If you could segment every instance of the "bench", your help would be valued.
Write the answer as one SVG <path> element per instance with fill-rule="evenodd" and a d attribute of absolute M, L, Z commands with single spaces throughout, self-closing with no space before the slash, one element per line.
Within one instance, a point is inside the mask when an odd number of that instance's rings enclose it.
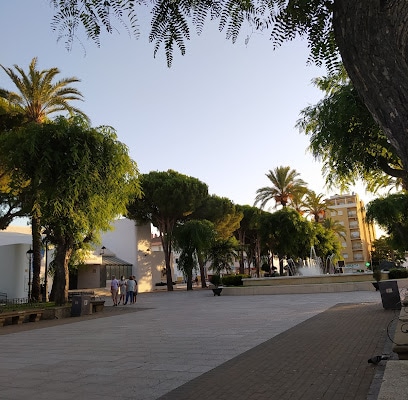
<path fill-rule="evenodd" d="M 92 308 L 92 313 L 96 312 L 100 312 L 103 311 L 105 302 L 105 300 L 95 299 L 93 300 L 91 300 Z"/>
<path fill-rule="evenodd" d="M 100 296 L 96 296 L 94 291 L 71 291 L 69 292 L 68 293 L 68 301 L 72 301 L 72 298 L 75 296 L 90 296 L 92 300 Z"/>
<path fill-rule="evenodd" d="M 22 324 L 26 320 L 29 322 L 38 322 L 41 318 L 45 310 L 43 309 L 34 309 L 30 310 L 25 310 L 9 311 L 0 313 L 0 326 L 4 326 L 10 324 Z"/>

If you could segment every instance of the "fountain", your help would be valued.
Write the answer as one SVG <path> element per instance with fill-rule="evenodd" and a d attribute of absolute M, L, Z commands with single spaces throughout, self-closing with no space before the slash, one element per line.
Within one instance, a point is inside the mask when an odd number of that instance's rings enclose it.
<path fill-rule="evenodd" d="M 253 294 L 269 294 L 300 293 L 333 292 L 342 291 L 373 290 L 372 282 L 373 278 L 372 273 L 335 273 L 336 268 L 333 262 L 334 255 L 329 256 L 326 261 L 326 266 L 316 254 L 314 247 L 312 245 L 310 253 L 310 258 L 300 267 L 291 259 L 287 259 L 287 266 L 285 267 L 289 276 L 270 277 L 243 279 L 243 289 L 247 289 L 240 292 L 242 294 L 247 291 Z M 239 290 L 231 289 L 231 292 L 237 291 L 237 295 Z M 389 278 L 385 273 L 383 279 Z"/>

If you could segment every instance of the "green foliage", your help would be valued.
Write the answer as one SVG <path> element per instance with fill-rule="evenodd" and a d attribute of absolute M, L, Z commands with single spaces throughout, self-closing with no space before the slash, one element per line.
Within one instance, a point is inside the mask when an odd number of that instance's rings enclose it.
<path fill-rule="evenodd" d="M 323 161 L 327 186 L 337 186 L 344 190 L 346 190 L 360 179 L 367 183 L 368 190 L 374 192 L 382 187 L 399 185 L 408 186 L 408 172 L 403 169 L 401 161 L 385 135 L 374 120 L 361 98 L 348 78 L 343 68 L 337 75 L 316 79 L 314 84 L 326 93 L 324 98 L 314 106 L 310 106 L 302 110 L 302 117 L 297 123 L 297 127 L 311 138 L 309 149 L 317 160 Z"/>
<path fill-rule="evenodd" d="M 220 275 L 218 274 L 213 274 L 215 275 L 211 275 L 209 279 L 210 283 L 217 287 L 221 284 L 222 281 Z"/>
<path fill-rule="evenodd" d="M 288 166 L 285 167 L 281 166 L 275 168 L 275 170 L 271 170 L 266 174 L 272 185 L 270 186 L 263 187 L 257 190 L 257 194 L 255 200 L 255 205 L 260 204 L 260 208 L 264 208 L 270 200 L 275 200 L 277 206 L 279 204 L 284 207 L 289 204 L 295 193 L 300 191 L 304 192 L 306 186 L 306 182 L 299 178 L 299 174 L 296 170 L 292 169 Z"/>
<path fill-rule="evenodd" d="M 140 197 L 135 197 L 127 207 L 127 214 L 130 219 L 133 219 L 140 223 L 152 223 L 160 232 L 165 258 L 168 290 L 172 290 L 172 281 L 170 259 L 173 241 L 173 232 L 177 224 L 187 220 L 208 196 L 208 185 L 195 178 L 184 175 L 172 170 L 164 172 L 153 171 L 149 173 L 140 176 L 140 183 L 144 194 Z"/>
<path fill-rule="evenodd" d="M 46 70 L 41 71 L 37 70 L 37 58 L 33 58 L 29 66 L 29 70 L 27 75 L 21 67 L 14 65 L 15 71 L 11 68 L 0 65 L 3 70 L 9 77 L 17 88 L 18 92 L 9 91 L 4 89 L 0 89 L 0 97 L 7 101 L 14 109 L 14 113 L 17 112 L 24 116 L 26 122 L 34 121 L 41 123 L 45 121 L 48 115 L 62 111 L 68 111 L 71 116 L 75 114 L 80 115 L 89 122 L 87 116 L 79 109 L 70 105 L 70 101 L 81 101 L 83 97 L 81 93 L 75 88 L 69 85 L 80 81 L 77 77 L 65 78 L 55 81 L 56 76 L 60 73 L 59 69 L 54 67 Z"/>
<path fill-rule="evenodd" d="M 368 203 L 366 216 L 368 221 L 371 222 L 375 221 L 381 227 L 389 234 L 392 247 L 401 251 L 407 251 L 408 235 L 408 216 L 407 212 L 408 208 L 408 194 L 404 193 L 400 193 L 398 194 L 393 194 L 386 197 L 376 199 Z"/>
<path fill-rule="evenodd" d="M 326 202 L 324 200 L 324 194 L 317 194 L 312 190 L 308 190 L 306 194 L 303 207 L 308 214 L 313 217 L 314 222 L 319 222 L 321 218 L 325 215 L 327 208 Z"/>
<path fill-rule="evenodd" d="M 243 284 L 242 278 L 248 278 L 251 276 L 243 274 L 238 274 L 236 275 L 225 275 L 222 277 L 222 281 L 223 285 L 228 286 L 242 286 Z"/>
<path fill-rule="evenodd" d="M 190 39 L 190 23 L 194 25 L 198 35 L 202 32 L 205 21 L 209 18 L 212 20 L 219 19 L 219 31 L 225 31 L 227 39 L 231 39 L 233 43 L 237 40 L 242 25 L 247 23 L 256 29 L 264 31 L 271 28 L 271 38 L 275 47 L 279 46 L 285 41 L 294 39 L 297 35 L 306 36 L 311 53 L 308 61 L 319 64 L 325 62 L 331 71 L 338 65 L 338 53 L 333 33 L 332 20 L 333 1 L 309 0 L 290 1 L 284 0 L 225 0 L 217 1 L 211 0 L 192 2 L 188 0 L 161 0 L 153 2 L 151 28 L 149 40 L 155 42 L 154 49 L 155 54 L 163 43 L 168 65 L 170 67 L 173 59 L 173 49 L 176 45 L 182 54 L 186 53 L 185 41 Z M 64 38 L 66 47 L 70 50 L 81 26 L 85 31 L 87 36 L 99 46 L 102 27 L 108 32 L 113 32 L 112 20 L 116 19 L 135 36 L 139 35 L 137 20 L 136 7 L 147 3 L 128 0 L 95 1 L 91 0 L 51 0 L 56 13 L 52 21 L 52 29 L 58 33 L 58 40 Z"/>
<path fill-rule="evenodd" d="M 210 269 L 219 275 L 221 271 L 230 271 L 231 267 L 235 261 L 237 254 L 237 250 L 238 244 L 234 238 L 231 238 L 227 240 L 216 240 L 212 246 L 210 250 L 209 257 L 211 265 L 210 264 Z"/>
<path fill-rule="evenodd" d="M 324 228 L 335 233 L 341 238 L 346 239 L 346 230 L 344 226 L 338 221 L 331 218 L 324 218 L 323 222 L 322 224 Z"/>
<path fill-rule="evenodd" d="M 380 268 L 374 268 L 373 271 L 373 278 L 378 282 L 382 279 L 382 275 L 381 270 Z"/>
<path fill-rule="evenodd" d="M 3 133 L 0 137 L 0 164 L 5 167 L 13 182 L 30 182 L 21 189 L 20 197 L 23 203 L 41 215 L 41 225 L 47 229 L 49 242 L 56 246 L 55 266 L 56 274 L 55 285 L 59 277 L 65 281 L 66 273 L 71 255 L 75 250 L 89 246 L 92 241 L 98 242 L 98 232 L 108 230 L 112 220 L 126 212 L 126 205 L 131 197 L 140 195 L 137 165 L 129 158 L 127 146 L 118 141 L 114 129 L 107 127 L 91 128 L 84 120 L 78 117 L 69 120 L 59 117 L 56 121 L 42 124 L 32 123 L 11 132 Z M 64 284 L 59 288 L 57 301 L 60 305 L 65 301 Z"/>
<path fill-rule="evenodd" d="M 389 271 L 389 279 L 401 279 L 408 278 L 408 270 L 404 268 L 394 268 Z"/>
<path fill-rule="evenodd" d="M 153 171 L 149 173 L 140 176 L 140 182 L 144 196 L 135 199 L 128 207 L 128 216 L 133 219 L 139 222 L 150 222 L 164 234 L 171 234 L 176 222 L 187 219 L 192 214 L 208 195 L 208 185 L 195 178 L 184 175 L 172 170 L 164 172 Z"/>
<path fill-rule="evenodd" d="M 239 211 L 232 201 L 227 198 L 223 198 L 215 195 L 211 195 L 204 199 L 202 203 L 194 212 L 190 217 L 197 219 L 203 219 L 213 222 L 215 230 L 219 239 L 229 239 L 240 226 L 240 222 L 243 217 L 243 213 Z"/>
<path fill-rule="evenodd" d="M 333 254 L 339 259 L 341 252 L 341 244 L 338 236 L 334 231 L 324 228 L 324 226 L 320 224 L 314 224 L 314 245 L 316 253 L 321 257 L 325 259 Z"/>
<path fill-rule="evenodd" d="M 319 65 L 324 61 L 327 65 L 330 71 L 334 71 L 338 66 L 338 52 L 334 37 L 332 22 L 333 0 L 326 1 L 316 0 L 280 1 L 278 0 L 273 2 L 277 6 L 278 10 L 276 17 L 270 22 L 274 22 L 271 36 L 275 47 L 280 45 L 284 42 L 293 39 L 297 36 L 306 36 L 311 53 L 308 60 Z"/>
<path fill-rule="evenodd" d="M 278 254 L 281 258 L 286 255 L 289 258 L 297 259 L 298 258 L 305 258 L 309 255 L 311 246 L 315 241 L 315 237 L 313 224 L 301 216 L 297 211 L 287 208 L 271 213 L 266 213 L 261 216 L 260 223 L 260 233 L 262 242 L 275 254 Z"/>
<path fill-rule="evenodd" d="M 187 278 L 187 290 L 192 290 L 192 273 L 197 267 L 199 256 L 208 254 L 215 240 L 215 231 L 214 226 L 210 221 L 204 220 L 188 220 L 177 225 L 174 231 L 174 247 L 181 251 L 179 258 L 178 267 L 180 271 L 182 271 Z"/>
<path fill-rule="evenodd" d="M 383 236 L 373 242 L 373 249 L 371 252 L 371 257 L 373 266 L 379 266 L 382 261 L 388 261 L 398 265 L 402 264 L 405 260 L 405 252 L 396 250 L 393 247 L 392 242 L 390 238 L 385 236 Z"/>
<path fill-rule="evenodd" d="M 149 37 L 149 41 L 151 42 L 155 41 L 154 52 L 155 57 L 162 43 L 164 44 L 165 52 L 168 66 L 171 66 L 173 58 L 173 45 L 176 44 L 179 49 L 181 54 L 184 55 L 186 50 L 184 40 L 189 40 L 190 38 L 189 29 L 187 19 L 189 12 L 189 10 L 185 8 L 185 3 L 181 2 L 177 2 L 170 0 L 159 0 L 154 6 L 152 10 L 152 16 L 151 31 Z"/>
<path fill-rule="evenodd" d="M 100 39 L 101 29 L 104 28 L 107 32 L 112 33 L 115 29 L 110 19 L 116 18 L 131 34 L 139 36 L 135 6 L 136 2 L 133 0 L 113 0 L 105 1 L 83 0 L 74 0 L 70 1 L 60 0 L 51 0 L 50 3 L 55 8 L 56 12 L 52 20 L 52 29 L 58 33 L 58 40 L 64 39 L 66 48 L 71 51 L 74 40 L 78 38 L 77 31 L 82 25 L 88 37 L 100 47 Z"/>
<path fill-rule="evenodd" d="M 87 123 L 79 118 L 67 120 L 61 117 L 55 121 L 43 124 L 31 124 L 19 130 L 2 135 L 0 139 L 0 163 L 8 166 L 10 174 L 17 182 L 29 181 L 30 185 L 23 189 L 22 197 L 28 200 L 35 194 L 36 201 L 41 205 L 43 224 L 49 225 L 63 233 L 78 229 L 76 241 L 90 230 L 106 230 L 113 218 L 126 212 L 125 206 L 131 196 L 140 195 L 137 166 L 129 157 L 127 147 L 117 140 L 116 132 L 110 127 L 90 128 Z"/>

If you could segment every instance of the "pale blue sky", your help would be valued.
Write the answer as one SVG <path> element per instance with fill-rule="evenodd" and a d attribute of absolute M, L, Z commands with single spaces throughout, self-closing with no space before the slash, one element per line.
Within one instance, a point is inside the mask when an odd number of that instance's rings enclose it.
<path fill-rule="evenodd" d="M 176 49 L 172 69 L 167 68 L 163 52 L 153 59 L 153 44 L 148 43 L 149 23 L 148 14 L 139 17 L 142 30 L 140 39 L 130 38 L 122 28 L 119 34 L 103 35 L 101 49 L 80 35 L 84 48 L 78 40 L 72 51 L 67 53 L 63 42 L 57 43 L 57 35 L 51 31 L 50 24 L 53 13 L 48 0 L 14 0 L 0 3 L 0 28 L 2 40 L 0 64 L 9 67 L 16 64 L 26 70 L 32 58 L 38 57 L 38 69 L 58 67 L 62 77 L 76 76 L 82 80 L 76 86 L 85 97 L 85 102 L 77 105 L 90 117 L 93 125 L 112 125 L 117 131 L 119 139 L 129 147 L 131 157 L 136 161 L 142 173 L 172 169 L 197 178 L 208 184 L 210 193 L 229 198 L 237 204 L 253 204 L 257 189 L 270 184 L 265 175 L 269 170 L 281 165 L 296 169 L 313 190 L 319 193 L 330 194 L 325 190 L 321 167 L 306 150 L 309 140 L 294 127 L 302 109 L 321 100 L 322 94 L 311 83 L 312 79 L 326 74 L 323 69 L 306 65 L 308 51 L 306 41 L 297 40 L 273 51 L 268 34 L 253 33 L 247 46 L 244 39 L 252 32 L 245 28 L 235 45 L 227 41 L 214 24 L 209 24 L 202 36 L 193 35 L 187 46 L 187 54 L 183 57 L 179 56 Z M 0 87 L 12 89 L 8 76 L 0 70 Z M 361 188 L 357 186 L 356 191 L 365 202 L 369 199 Z"/>

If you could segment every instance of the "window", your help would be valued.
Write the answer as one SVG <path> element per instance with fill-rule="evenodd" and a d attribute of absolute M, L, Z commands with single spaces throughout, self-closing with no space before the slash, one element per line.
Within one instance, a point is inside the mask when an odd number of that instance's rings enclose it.
<path fill-rule="evenodd" d="M 344 259 L 348 259 L 348 253 L 343 253 L 342 255 Z"/>
<path fill-rule="evenodd" d="M 114 274 L 118 280 L 121 276 L 125 276 L 125 278 L 128 278 L 131 274 L 132 276 L 132 266 L 130 265 L 107 265 L 106 268 L 106 278 L 107 280 L 111 280 L 111 278 Z"/>
<path fill-rule="evenodd" d="M 338 210 L 338 215 L 343 215 L 343 211 L 342 210 Z"/>

